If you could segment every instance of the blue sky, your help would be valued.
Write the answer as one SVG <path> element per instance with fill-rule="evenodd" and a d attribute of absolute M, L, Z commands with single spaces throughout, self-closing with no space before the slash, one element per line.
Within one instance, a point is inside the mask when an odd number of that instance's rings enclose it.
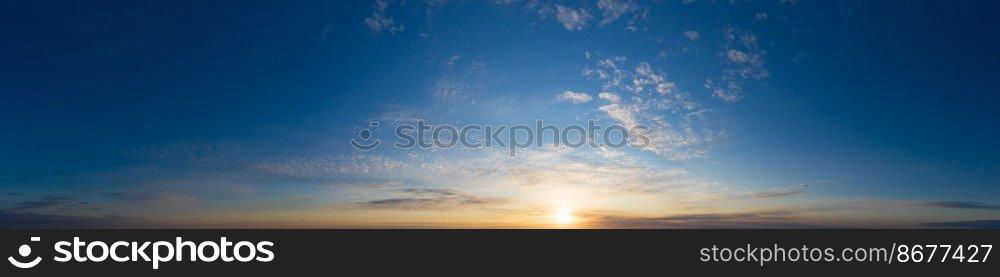
<path fill-rule="evenodd" d="M 38 226 L 351 227 L 613 227 L 969 227 L 996 226 L 1000 216 L 1000 111 L 993 86 L 1000 47 L 991 3 L 967 1 L 517 1 L 378 1 L 215 2 L 149 1 L 134 3 L 74 3 L 40 1 L 4 4 L 5 18 L 0 87 L 0 153 L 0 223 L 9 226 Z M 373 120 L 381 123 L 374 136 L 393 143 L 392 128 L 419 120 L 434 124 L 532 124 L 537 120 L 561 126 L 597 121 L 606 124 L 649 126 L 653 145 L 639 149 L 530 147 L 511 157 L 502 149 L 397 149 L 386 144 L 370 152 L 354 149 L 347 143 Z"/>

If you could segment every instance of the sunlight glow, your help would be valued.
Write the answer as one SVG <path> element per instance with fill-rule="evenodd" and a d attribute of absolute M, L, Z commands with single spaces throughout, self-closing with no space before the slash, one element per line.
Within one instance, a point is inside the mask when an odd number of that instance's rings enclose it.
<path fill-rule="evenodd" d="M 556 212 L 553 216 L 553 217 L 558 224 L 562 224 L 563 225 L 571 223 L 573 219 L 572 215 L 572 211 L 569 208 L 565 207 L 560 207 Z"/>

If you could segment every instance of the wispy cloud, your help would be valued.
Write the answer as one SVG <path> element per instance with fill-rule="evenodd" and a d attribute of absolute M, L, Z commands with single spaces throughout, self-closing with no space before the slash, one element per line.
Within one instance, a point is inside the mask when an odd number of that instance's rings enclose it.
<path fill-rule="evenodd" d="M 502 149 L 491 150 L 465 151 L 456 149 L 442 150 L 413 151 L 404 157 L 394 158 L 371 154 L 317 159 L 301 158 L 284 158 L 263 163 L 257 168 L 278 174 L 291 174 L 298 177 L 318 180 L 351 177 L 364 179 L 379 178 L 397 180 L 417 184 L 434 184 L 438 187 L 450 189 L 457 193 L 474 187 L 477 191 L 487 188 L 494 188 L 505 192 L 528 196 L 551 190 L 572 190 L 587 195 L 620 196 L 661 194 L 665 197 L 685 201 L 704 198 L 715 185 L 688 176 L 685 170 L 662 165 L 642 163 L 626 152 L 607 149 L 592 149 L 549 146 L 541 148 L 531 148 L 520 151 L 517 156 L 510 156 Z M 455 198 L 431 197 L 427 194 L 415 195 L 416 191 L 395 191 L 402 196 L 378 200 L 368 204 L 389 206 L 454 203 Z M 492 199 L 505 194 L 482 194 L 475 197 L 485 199 Z M 384 191 L 384 188 L 366 188 L 361 189 Z"/>
<path fill-rule="evenodd" d="M 612 228 L 806 228 L 814 226 L 797 222 L 792 217 L 796 212 L 782 210 L 775 211 L 746 212 L 736 213 L 704 213 L 682 214 L 658 217 L 615 216 L 611 215 L 597 217 L 595 225 Z"/>
<path fill-rule="evenodd" d="M 957 228 L 980 229 L 1000 229 L 1000 220 L 973 220 L 969 221 L 962 221 L 940 222 L 935 222 L 923 223 L 922 225 L 929 227 L 946 228 Z"/>
<path fill-rule="evenodd" d="M 161 199 L 162 197 L 161 195 L 152 193 L 133 191 L 121 191 L 119 192 L 112 192 L 104 193 L 104 196 L 114 199 L 118 200 L 137 201 L 153 201 Z"/>
<path fill-rule="evenodd" d="M 1000 205 L 997 205 L 979 202 L 967 201 L 939 201 L 935 202 L 930 202 L 925 204 L 933 207 L 945 208 L 964 209 L 971 209 L 994 210 L 1000 210 Z"/>
<path fill-rule="evenodd" d="M 15 212 L 40 210 L 61 209 L 67 209 L 83 207 L 90 204 L 75 197 L 63 196 L 48 196 L 37 200 L 32 200 L 15 203 L 12 207 L 5 209 L 6 211 Z"/>
<path fill-rule="evenodd" d="M 808 186 L 805 184 L 798 184 L 784 187 L 773 188 L 753 193 L 752 192 L 752 196 L 758 198 L 770 199 L 779 198 L 800 194 L 805 193 Z"/>
<path fill-rule="evenodd" d="M 573 103 L 585 103 L 590 101 L 594 98 L 588 94 L 580 92 L 566 91 L 557 95 L 557 99 L 561 101 L 567 101 Z"/>
<path fill-rule="evenodd" d="M 172 193 L 160 192 L 148 192 L 133 190 L 123 191 L 107 192 L 102 195 L 108 198 L 120 201 L 156 202 L 162 204 L 189 204 L 197 201 L 192 197 Z"/>
<path fill-rule="evenodd" d="M 745 213 L 716 213 L 694 214 L 686 214 L 670 216 L 651 218 L 651 220 L 668 221 L 713 221 L 739 219 L 759 219 L 780 220 L 784 220 L 793 212 L 785 211 L 769 211 L 765 212 Z"/>
<path fill-rule="evenodd" d="M 386 11 L 392 0 L 376 0 L 373 6 L 374 10 L 370 17 L 365 18 L 365 24 L 374 34 L 381 34 L 386 31 L 390 34 L 395 34 L 403 31 L 404 29 L 403 25 L 396 23 L 393 18 L 386 16 Z"/>
<path fill-rule="evenodd" d="M 597 3 L 598 8 L 602 13 L 603 19 L 597 24 L 602 26 L 607 25 L 612 23 L 624 15 L 637 11 L 639 6 L 630 0 L 620 1 L 622 0 L 599 0 Z"/>
<path fill-rule="evenodd" d="M 611 103 L 617 103 L 621 102 L 621 99 L 619 95 L 613 93 L 607 92 L 602 92 L 599 94 L 599 98 L 602 99 L 606 100 Z"/>
<path fill-rule="evenodd" d="M 138 217 L 112 216 L 84 216 L 62 215 L 55 215 L 28 213 L 16 213 L 0 211 L 0 229 L 66 229 L 70 228 L 75 229 L 104 228 L 156 228 L 160 225 Z"/>
<path fill-rule="evenodd" d="M 588 21 L 594 17 L 584 8 L 571 8 L 560 5 L 556 5 L 556 19 L 568 30 L 582 30 L 588 27 Z"/>
<path fill-rule="evenodd" d="M 501 203 L 502 200 L 478 197 L 465 193 L 450 189 L 424 189 L 411 188 L 397 191 L 404 197 L 376 200 L 360 203 L 360 206 L 367 208 L 382 209 L 425 210 L 446 210 L 463 208 L 479 207 Z"/>
<path fill-rule="evenodd" d="M 598 58 L 596 66 L 586 66 L 581 74 L 589 78 L 601 81 L 605 94 L 600 98 L 610 102 L 598 108 L 611 118 L 637 134 L 649 138 L 649 143 L 641 148 L 675 160 L 685 160 L 705 156 L 705 146 L 720 137 L 719 133 L 707 127 L 711 110 L 702 108 L 673 82 L 667 79 L 665 73 L 656 69 L 648 62 L 643 62 L 630 66 L 625 56 L 624 57 Z M 629 95 L 619 98 L 618 93 Z"/>
<path fill-rule="evenodd" d="M 725 42 L 724 48 L 720 55 L 723 57 L 723 69 L 722 76 L 717 79 L 707 79 L 704 86 L 711 91 L 714 96 L 725 101 L 732 102 L 742 99 L 744 89 L 749 80 L 762 81 L 769 77 L 770 73 L 765 66 L 767 52 L 759 47 L 757 36 L 730 26 L 722 30 Z"/>
<path fill-rule="evenodd" d="M 692 41 L 696 41 L 700 39 L 700 34 L 696 31 L 692 30 L 688 30 L 683 32 L 683 36 Z"/>
<path fill-rule="evenodd" d="M 433 88 L 432 92 L 435 99 L 445 106 L 449 107 L 464 106 L 470 106 L 478 103 L 477 99 L 479 95 L 484 89 L 485 81 L 492 76 L 488 73 L 487 64 L 476 58 L 457 54 L 448 57 L 441 62 L 441 67 L 444 72 Z"/>

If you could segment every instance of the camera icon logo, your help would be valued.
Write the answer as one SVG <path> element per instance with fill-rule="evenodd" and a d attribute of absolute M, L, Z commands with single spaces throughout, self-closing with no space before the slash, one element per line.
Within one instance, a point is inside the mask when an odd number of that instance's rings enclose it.
<path fill-rule="evenodd" d="M 370 150 L 376 148 L 382 142 L 378 139 L 373 139 L 373 133 L 375 128 L 379 126 L 379 122 L 369 122 L 369 128 L 363 129 L 359 131 L 358 136 L 359 140 L 351 138 L 350 143 L 354 148 L 361 150 Z"/>
<path fill-rule="evenodd" d="M 42 258 L 38 257 L 28 262 L 21 262 L 13 256 L 9 256 L 8 259 L 9 262 L 16 267 L 24 269 L 31 268 L 35 266 L 41 262 Z M 32 249 L 28 244 L 22 244 L 18 249 L 18 254 L 22 257 L 26 258 L 31 255 Z M 30 237 L 30 241 L 35 242 L 40 241 L 40 237 Z"/>

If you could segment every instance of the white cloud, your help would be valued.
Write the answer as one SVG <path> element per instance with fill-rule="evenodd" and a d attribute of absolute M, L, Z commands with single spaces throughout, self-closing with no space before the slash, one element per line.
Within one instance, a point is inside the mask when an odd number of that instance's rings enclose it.
<path fill-rule="evenodd" d="M 560 21 L 567 30 L 582 30 L 586 28 L 588 24 L 587 22 L 593 18 L 586 9 L 582 8 L 578 9 L 570 8 L 560 5 L 556 5 L 556 17 L 558 21 Z"/>
<path fill-rule="evenodd" d="M 725 101 L 732 102 L 742 99 L 743 91 L 748 81 L 762 81 L 771 76 L 765 65 L 766 51 L 758 47 L 757 37 L 751 33 L 741 31 L 732 27 L 727 27 L 723 31 L 725 42 L 724 51 L 719 55 L 723 56 L 723 73 L 718 79 L 707 79 L 704 86 L 711 91 L 714 96 Z"/>
<path fill-rule="evenodd" d="M 436 58 L 430 60 L 435 63 L 439 63 L 444 72 L 440 78 L 435 84 L 431 92 L 436 100 L 450 109 L 458 109 L 465 107 L 481 104 L 484 79 L 491 77 L 488 73 L 487 65 L 478 58 L 457 54 L 443 57 L 439 60 Z"/>
<path fill-rule="evenodd" d="M 613 103 L 617 103 L 621 101 L 620 97 L 616 94 L 608 92 L 603 92 L 599 94 L 599 98 L 604 99 L 608 101 Z"/>
<path fill-rule="evenodd" d="M 598 24 L 602 26 L 612 23 L 622 16 L 635 11 L 639 8 L 636 4 L 630 0 L 623 1 L 615 0 L 599 0 L 597 4 L 599 10 L 601 10 L 603 18 Z"/>
<path fill-rule="evenodd" d="M 391 34 L 395 34 L 404 31 L 404 26 L 395 24 L 394 19 L 386 16 L 386 11 L 391 1 L 389 0 L 376 0 L 374 6 L 374 10 L 372 15 L 364 20 L 367 26 L 373 33 L 380 34 L 387 32 Z"/>
<path fill-rule="evenodd" d="M 468 151 L 464 149 L 433 151 L 408 150 L 409 154 L 396 159 L 373 153 L 331 157 L 284 157 L 263 159 L 252 168 L 258 172 L 280 176 L 288 176 L 354 191 L 350 196 L 353 203 L 385 200 L 379 192 L 387 190 L 408 192 L 407 196 L 421 196 L 395 198 L 440 198 L 435 196 L 456 195 L 448 192 L 461 192 L 461 198 L 493 199 L 501 195 L 516 195 L 523 205 L 549 205 L 552 199 L 549 193 L 556 191 L 596 196 L 608 200 L 618 197 L 655 194 L 660 197 L 685 201 L 710 195 L 709 186 L 714 186 L 688 176 L 685 170 L 655 163 L 645 163 L 621 149 L 558 146 L 550 145 L 545 147 L 524 149 L 515 156 L 510 156 L 502 149 L 484 149 L 480 151 Z M 435 195 L 414 195 L 424 193 L 413 189 L 421 189 L 423 184 L 432 184 L 436 188 Z"/>
<path fill-rule="evenodd" d="M 624 107 L 618 104 L 610 104 L 599 107 L 600 110 L 606 112 L 608 116 L 622 124 L 627 128 L 631 129 L 639 126 L 639 124 L 635 114 L 637 113 L 635 106 L 628 107 Z"/>
<path fill-rule="evenodd" d="M 667 82 L 661 73 L 659 74 L 652 70 L 649 63 L 643 62 L 636 68 L 636 75 L 633 79 L 634 88 L 636 92 L 642 92 L 645 87 L 650 86 L 658 93 L 663 94 L 674 91 L 676 88 L 676 84 L 672 82 Z"/>
<path fill-rule="evenodd" d="M 533 11 L 542 19 L 548 18 L 548 16 L 555 13 L 555 8 L 553 8 L 551 4 L 547 3 L 543 3 L 539 0 L 529 0 L 523 7 L 528 11 Z"/>
<path fill-rule="evenodd" d="M 723 133 L 714 131 L 707 127 L 707 117 L 711 111 L 702 108 L 685 93 L 681 92 L 675 83 L 668 80 L 663 72 L 655 69 L 650 63 L 641 62 L 632 70 L 626 70 L 627 62 L 625 57 L 599 58 L 596 67 L 586 66 L 582 75 L 601 81 L 603 92 L 598 96 L 612 103 L 600 107 L 599 110 L 603 112 L 610 118 L 637 134 L 648 138 L 648 144 L 632 146 L 675 160 L 685 160 L 704 156 L 707 152 L 706 146 L 721 137 Z M 622 97 L 614 92 L 630 93 L 630 97 Z M 635 129 L 640 126 L 647 129 Z"/>
<path fill-rule="evenodd" d="M 781 187 L 772 188 L 752 193 L 751 195 L 756 198 L 771 199 L 781 198 L 794 195 L 805 193 L 808 185 L 804 184 L 798 184 L 794 185 Z"/>
<path fill-rule="evenodd" d="M 768 15 L 766 12 L 759 12 L 755 14 L 755 19 L 759 20 L 763 20 L 767 19 Z"/>
<path fill-rule="evenodd" d="M 704 86 L 711 91 L 712 95 L 725 101 L 732 102 L 739 101 L 742 97 L 741 93 L 743 88 L 742 82 L 738 81 L 731 74 L 724 74 L 719 82 L 712 79 L 707 79 Z"/>
<path fill-rule="evenodd" d="M 442 210 L 473 209 L 494 206 L 504 203 L 504 199 L 484 198 L 451 189 L 415 188 L 397 189 L 396 194 L 393 198 L 382 199 L 356 203 L 357 207 L 361 208 L 378 209 L 392 209 L 413 211 L 414 210 Z"/>
<path fill-rule="evenodd" d="M 626 30 L 634 32 L 639 30 L 638 26 L 638 22 L 643 21 L 649 21 L 649 12 L 650 10 L 647 6 L 646 8 L 642 8 L 629 20 Z"/>
<path fill-rule="evenodd" d="M 620 68 L 620 64 L 625 63 L 625 57 L 616 57 L 612 58 L 606 58 L 598 59 L 598 63 L 596 69 L 589 66 L 585 67 L 583 71 L 583 75 L 592 78 L 604 81 L 604 88 L 607 89 L 613 87 L 618 87 L 622 86 L 622 81 L 628 77 L 628 72 Z"/>
<path fill-rule="evenodd" d="M 745 63 L 749 61 L 749 56 L 742 52 L 738 50 L 730 49 L 732 50 L 727 51 L 727 57 L 730 61 L 738 63 Z"/>
<path fill-rule="evenodd" d="M 573 103 L 585 103 L 591 101 L 592 97 L 588 94 L 580 92 L 566 91 L 558 95 L 557 94 L 557 99 L 563 101 L 567 101 Z"/>
<path fill-rule="evenodd" d="M 456 62 L 463 57 L 462 55 L 458 55 L 456 54 L 449 58 L 445 63 L 446 65 L 451 66 L 455 65 Z"/>
<path fill-rule="evenodd" d="M 435 92 L 434 94 L 437 99 L 445 103 L 464 102 L 468 96 L 464 93 L 470 88 L 467 83 L 457 81 L 446 78 L 437 82 L 435 86 Z"/>
<path fill-rule="evenodd" d="M 683 35 L 690 40 L 694 41 L 699 40 L 700 36 L 698 32 L 697 31 L 689 30 L 688 31 L 684 31 Z"/>

